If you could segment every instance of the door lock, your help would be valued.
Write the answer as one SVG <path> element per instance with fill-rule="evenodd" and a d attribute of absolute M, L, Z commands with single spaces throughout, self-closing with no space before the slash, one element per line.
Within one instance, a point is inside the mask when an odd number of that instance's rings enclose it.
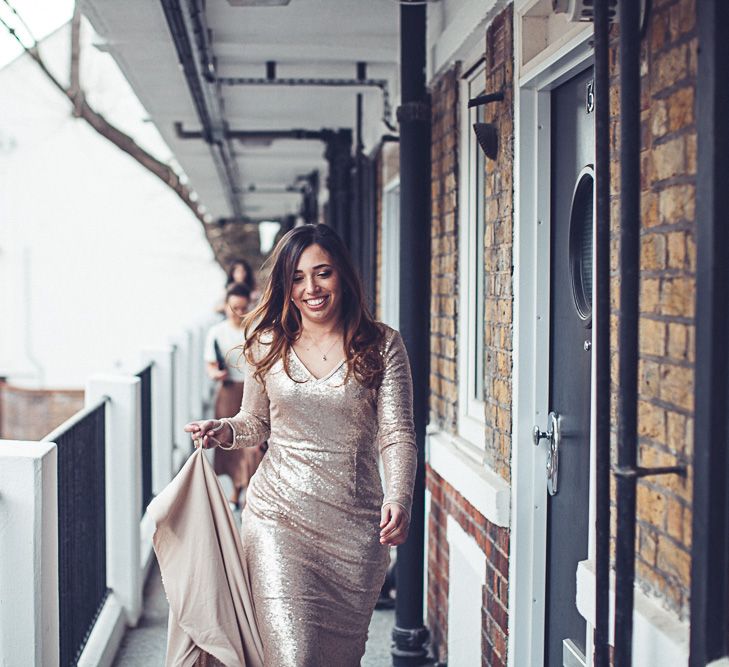
<path fill-rule="evenodd" d="M 559 455 L 560 437 L 560 415 L 553 411 L 549 413 L 549 429 L 545 432 L 540 430 L 539 426 L 535 425 L 533 429 L 533 441 L 535 446 L 538 446 L 542 440 L 546 440 L 548 444 L 547 462 L 546 466 L 548 491 L 551 496 L 555 495 L 558 490 Z"/>

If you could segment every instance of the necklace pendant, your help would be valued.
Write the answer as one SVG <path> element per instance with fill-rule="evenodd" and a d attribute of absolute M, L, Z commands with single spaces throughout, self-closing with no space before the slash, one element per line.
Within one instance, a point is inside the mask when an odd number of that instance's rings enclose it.
<path fill-rule="evenodd" d="M 323 360 L 326 361 L 327 361 L 327 359 L 326 355 L 323 355 Z"/>

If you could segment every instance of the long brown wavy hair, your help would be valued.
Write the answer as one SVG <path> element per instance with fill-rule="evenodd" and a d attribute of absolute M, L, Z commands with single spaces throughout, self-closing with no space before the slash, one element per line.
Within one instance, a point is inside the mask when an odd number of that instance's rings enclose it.
<path fill-rule="evenodd" d="M 384 333 L 382 326 L 376 322 L 369 312 L 365 303 L 362 285 L 343 242 L 332 228 L 322 224 L 312 225 L 307 224 L 290 230 L 281 238 L 267 262 L 270 271 L 259 305 L 246 316 L 243 324 L 246 341 L 244 347 L 246 358 L 255 368 L 253 377 L 264 383 L 266 374 L 279 359 L 283 360 L 284 371 L 291 377 L 288 352 L 303 330 L 300 311 L 291 300 L 294 273 L 304 250 L 315 243 L 327 253 L 334 268 L 338 273 L 342 287 L 341 310 L 348 378 L 351 373 L 366 388 L 379 388 L 385 365 L 380 351 Z M 267 350 L 259 360 L 253 358 L 252 347 L 257 341 L 263 342 L 262 349 Z"/>

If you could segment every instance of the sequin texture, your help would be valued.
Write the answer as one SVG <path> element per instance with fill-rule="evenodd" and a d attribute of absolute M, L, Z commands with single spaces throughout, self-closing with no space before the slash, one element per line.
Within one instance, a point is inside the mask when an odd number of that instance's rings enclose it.
<path fill-rule="evenodd" d="M 346 364 L 341 363 L 322 379 L 314 378 L 294 353 L 290 351 L 290 378 L 279 361 L 270 369 L 263 386 L 248 374 L 241 411 L 229 422 L 234 429 L 236 446 L 253 446 L 268 438 L 269 451 L 252 479 L 243 516 L 242 534 L 267 667 L 356 667 L 365 650 L 368 625 L 388 566 L 388 548 L 379 543 L 379 525 L 383 494 L 378 467 L 379 448 L 385 474 L 385 502 L 395 502 L 410 511 L 416 464 L 416 450 L 412 413 L 412 383 L 406 350 L 399 333 L 387 327 L 382 351 L 386 370 L 378 390 L 365 388 L 351 375 L 346 379 Z"/>

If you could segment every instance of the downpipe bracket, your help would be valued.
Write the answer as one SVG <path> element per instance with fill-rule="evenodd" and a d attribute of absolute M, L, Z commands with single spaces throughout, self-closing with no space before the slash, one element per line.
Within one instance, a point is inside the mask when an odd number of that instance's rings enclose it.
<path fill-rule="evenodd" d="M 670 474 L 675 474 L 685 478 L 688 468 L 684 465 L 678 465 L 676 466 L 669 466 L 649 468 L 638 466 L 613 466 L 612 471 L 614 476 L 627 479 L 635 479 L 652 476 Z"/>

